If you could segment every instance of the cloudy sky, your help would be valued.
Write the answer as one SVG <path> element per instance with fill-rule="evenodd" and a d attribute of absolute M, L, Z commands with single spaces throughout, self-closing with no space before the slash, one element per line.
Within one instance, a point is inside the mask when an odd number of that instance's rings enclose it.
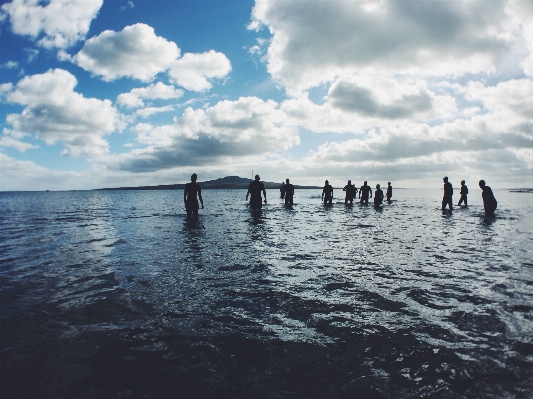
<path fill-rule="evenodd" d="M 493 187 L 533 187 L 533 0 L 400 0 L 255 0 L 0 0 L 0 190 L 55 190 L 182 183 L 195 171 L 200 181 L 231 175 L 246 177 L 258 172 L 263 180 L 321 185 L 326 178 L 340 187 L 347 179 L 374 184 L 392 181 L 395 187 L 441 187 L 444 174 L 456 185 L 464 178 L 473 188 L 482 177 Z"/>

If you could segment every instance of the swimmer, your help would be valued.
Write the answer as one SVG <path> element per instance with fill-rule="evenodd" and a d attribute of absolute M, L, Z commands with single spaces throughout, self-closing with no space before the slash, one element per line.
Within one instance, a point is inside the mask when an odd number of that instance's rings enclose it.
<path fill-rule="evenodd" d="M 452 199 L 453 193 L 453 189 L 452 184 L 448 181 L 448 177 L 447 176 L 443 178 L 444 186 L 444 194 L 442 202 L 442 210 L 444 211 L 447 205 L 448 205 L 450 210 L 454 209 L 453 208 L 452 204 L 453 200 Z"/>
<path fill-rule="evenodd" d="M 357 188 L 353 185 L 352 184 L 350 179 L 347 184 L 343 189 L 346 193 L 345 199 L 345 203 L 346 205 L 349 201 L 351 205 L 352 204 L 354 199 L 356 196 L 357 192 Z"/>
<path fill-rule="evenodd" d="M 191 182 L 186 184 L 184 192 L 184 202 L 187 214 L 187 217 L 193 216 L 194 218 L 198 218 L 198 213 L 199 207 L 197 195 L 201 203 L 202 209 L 204 209 L 204 205 L 200 186 L 196 181 L 198 176 L 195 173 L 191 175 Z"/>
<path fill-rule="evenodd" d="M 460 192 L 461 196 L 459 201 L 458 206 L 462 206 L 461 205 L 464 200 L 464 204 L 466 208 L 467 206 L 467 199 L 468 189 L 465 183 L 465 180 L 462 180 L 461 183 L 461 188 Z"/>
<path fill-rule="evenodd" d="M 291 184 L 290 183 L 288 177 L 284 186 L 285 196 L 285 205 L 289 206 L 293 206 L 294 186 Z"/>
<path fill-rule="evenodd" d="M 483 190 L 482 195 L 484 206 L 485 212 L 485 216 L 492 217 L 497 207 L 497 202 L 495 198 L 491 188 L 487 186 L 484 180 L 479 180 L 479 187 Z"/>
<path fill-rule="evenodd" d="M 384 195 L 383 192 L 380 187 L 380 184 L 377 184 L 374 196 L 374 205 L 375 207 L 379 207 L 383 202 Z"/>
<path fill-rule="evenodd" d="M 368 204 L 369 196 L 372 198 L 372 191 L 370 187 L 370 186 L 367 185 L 367 181 L 364 181 L 364 183 L 361 187 L 359 191 L 360 204 L 361 203 L 365 202 L 366 206 Z"/>
<path fill-rule="evenodd" d="M 264 203 L 267 204 L 266 191 L 264 185 L 260 180 L 260 176 L 255 174 L 255 181 L 250 182 L 246 196 L 246 201 L 250 195 L 250 209 L 254 211 L 260 211 L 262 207 L 261 192 L 263 193 L 264 197 Z"/>
<path fill-rule="evenodd" d="M 333 193 L 333 187 L 330 185 L 328 180 L 326 180 L 323 188 L 322 195 L 322 200 L 324 201 L 324 205 L 328 205 L 326 204 L 332 205 Z"/>

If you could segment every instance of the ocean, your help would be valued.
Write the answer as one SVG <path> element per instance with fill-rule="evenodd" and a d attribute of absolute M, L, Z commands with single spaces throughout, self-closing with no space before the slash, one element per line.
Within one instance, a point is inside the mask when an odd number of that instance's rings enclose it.
<path fill-rule="evenodd" d="M 471 186 L 468 207 L 441 212 L 442 190 L 394 189 L 393 203 L 378 209 L 357 203 L 346 207 L 342 191 L 336 189 L 333 207 L 323 207 L 319 190 L 296 190 L 293 208 L 285 208 L 278 192 L 268 191 L 268 203 L 259 216 L 249 212 L 245 200 L 246 190 L 203 190 L 205 205 L 197 221 L 186 221 L 182 191 L 0 192 L 0 398 L 527 398 L 533 397 L 533 194 L 494 190 L 499 205 L 494 218 L 484 219 L 480 190 Z"/>

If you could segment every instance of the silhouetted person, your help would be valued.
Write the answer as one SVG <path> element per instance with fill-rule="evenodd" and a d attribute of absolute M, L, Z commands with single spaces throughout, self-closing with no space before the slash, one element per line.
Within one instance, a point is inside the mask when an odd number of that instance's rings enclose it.
<path fill-rule="evenodd" d="M 289 206 L 293 206 L 294 187 L 293 185 L 289 183 L 289 179 L 287 177 L 285 186 L 285 205 Z"/>
<path fill-rule="evenodd" d="M 491 188 L 487 186 L 484 180 L 479 180 L 479 187 L 483 190 L 482 195 L 484 206 L 485 212 L 485 216 L 493 216 L 494 212 L 497 207 L 497 202 L 495 198 Z"/>
<path fill-rule="evenodd" d="M 383 192 L 380 187 L 380 184 L 377 184 L 374 196 L 374 205 L 375 207 L 379 207 L 383 202 L 384 195 Z"/>
<path fill-rule="evenodd" d="M 283 181 L 280 187 L 280 198 L 282 198 L 282 200 L 285 196 L 285 184 Z"/>
<path fill-rule="evenodd" d="M 264 196 L 264 203 L 267 203 L 266 193 L 264 185 L 260 180 L 260 176 L 255 174 L 255 181 L 250 182 L 246 196 L 246 201 L 250 195 L 250 210 L 257 211 L 261 210 L 262 206 L 261 191 Z"/>
<path fill-rule="evenodd" d="M 330 204 L 329 205 L 333 204 L 332 203 L 333 195 L 333 187 L 330 185 L 328 180 L 325 181 L 325 186 L 323 187 L 322 196 L 322 200 L 324 201 L 324 205 Z"/>
<path fill-rule="evenodd" d="M 461 188 L 460 192 L 461 196 L 458 205 L 459 207 L 462 203 L 464 201 L 465 208 L 467 205 L 467 199 L 468 189 L 465 183 L 465 180 L 462 180 L 461 183 Z"/>
<path fill-rule="evenodd" d="M 386 195 L 387 201 L 390 205 L 391 201 L 392 193 L 392 189 L 391 182 L 388 182 L 388 185 Z"/>
<path fill-rule="evenodd" d="M 359 191 L 359 193 L 360 203 L 365 202 L 365 204 L 368 204 L 369 196 L 372 198 L 372 191 L 370 187 L 370 186 L 367 185 L 367 181 L 364 181 L 364 183 L 361 187 Z"/>
<path fill-rule="evenodd" d="M 346 193 L 345 199 L 345 203 L 346 205 L 349 201 L 351 205 L 356 197 L 357 192 L 357 188 L 353 185 L 352 184 L 350 179 L 347 184 L 343 189 Z"/>
<path fill-rule="evenodd" d="M 447 176 L 443 178 L 444 186 L 444 194 L 442 202 L 442 210 L 445 210 L 446 206 L 447 205 L 448 205 L 450 210 L 454 209 L 453 208 L 452 204 L 453 200 L 452 198 L 453 194 L 453 189 L 452 184 L 448 181 L 448 177 Z"/>
<path fill-rule="evenodd" d="M 199 207 L 197 195 L 202 205 L 202 209 L 204 208 L 203 199 L 201 194 L 201 190 L 200 186 L 197 182 L 196 184 L 197 176 L 195 173 L 191 175 L 191 182 L 186 184 L 184 192 L 184 201 L 187 214 L 188 217 L 192 216 L 197 219 Z"/>

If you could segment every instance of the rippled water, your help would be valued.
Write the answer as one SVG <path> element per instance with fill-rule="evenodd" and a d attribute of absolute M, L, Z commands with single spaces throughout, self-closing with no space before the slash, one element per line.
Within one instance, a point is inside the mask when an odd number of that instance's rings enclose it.
<path fill-rule="evenodd" d="M 205 190 L 205 207 L 196 223 L 186 222 L 181 191 L 115 191 L 0 193 L 0 216 L 1 398 L 122 398 L 212 397 L 245 398 L 400 398 L 423 397 L 456 398 L 530 398 L 533 388 L 533 195 L 495 190 L 499 205 L 495 219 L 484 220 L 479 191 L 469 194 L 470 208 L 440 212 L 441 191 L 395 190 L 393 203 L 379 210 L 363 205 L 345 206 L 341 198 L 329 209 L 320 203 L 320 190 L 297 190 L 293 209 L 286 209 L 272 193 L 260 217 L 251 215 L 244 202 L 245 190 Z"/>

